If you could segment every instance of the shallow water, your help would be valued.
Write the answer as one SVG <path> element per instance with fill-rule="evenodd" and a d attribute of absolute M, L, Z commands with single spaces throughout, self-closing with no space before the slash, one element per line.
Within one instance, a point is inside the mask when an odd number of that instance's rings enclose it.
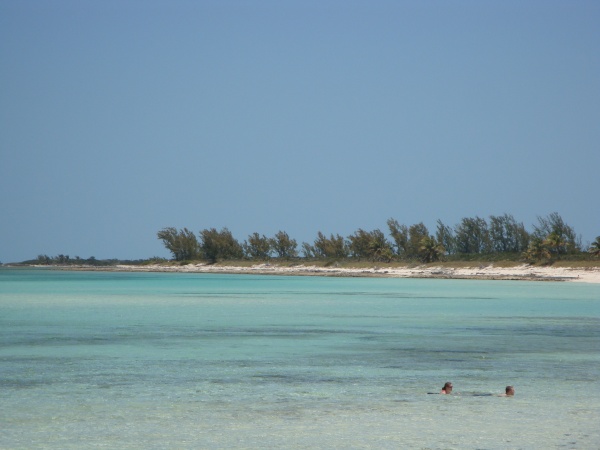
<path fill-rule="evenodd" d="M 0 269 L 0 448 L 572 448 L 600 448 L 600 394 L 596 386 L 600 376 L 600 285 L 572 283 L 303 277 L 191 274 L 76 272 Z M 459 395 L 430 395 L 450 379 Z M 515 398 L 482 395 L 502 393 L 507 383 L 516 386 Z"/>

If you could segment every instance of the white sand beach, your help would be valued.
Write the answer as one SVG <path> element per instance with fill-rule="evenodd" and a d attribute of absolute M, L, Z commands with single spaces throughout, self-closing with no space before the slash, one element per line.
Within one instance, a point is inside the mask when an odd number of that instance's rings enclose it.
<path fill-rule="evenodd" d="M 310 276 L 381 277 L 414 278 L 476 279 L 491 280 L 563 281 L 575 282 L 600 283 L 600 267 L 572 268 L 567 267 L 537 266 L 525 264 L 511 267 L 502 267 L 491 264 L 468 267 L 451 267 L 426 265 L 406 267 L 396 266 L 390 267 L 354 268 L 330 267 L 322 267 L 311 265 L 291 265 L 264 263 L 248 266 L 235 266 L 215 264 L 191 264 L 179 266 L 167 265 L 146 265 L 142 266 L 120 265 L 111 270 L 132 271 L 165 272 L 213 273 L 256 274 Z"/>

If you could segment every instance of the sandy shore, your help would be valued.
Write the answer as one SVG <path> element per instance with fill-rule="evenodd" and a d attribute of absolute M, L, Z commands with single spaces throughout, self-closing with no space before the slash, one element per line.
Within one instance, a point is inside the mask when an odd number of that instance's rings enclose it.
<path fill-rule="evenodd" d="M 524 264 L 512 267 L 496 267 L 492 264 L 473 267 L 464 267 L 456 268 L 439 266 L 393 267 L 354 268 L 324 267 L 305 265 L 282 265 L 265 263 L 245 267 L 214 264 L 192 264 L 180 266 L 164 265 L 147 265 L 141 266 L 121 265 L 100 270 L 155 272 L 215 273 L 284 275 L 303 276 L 374 277 L 419 278 L 506 280 L 546 281 L 561 281 L 595 283 L 600 283 L 600 267 L 577 268 L 557 267 L 543 267 Z"/>

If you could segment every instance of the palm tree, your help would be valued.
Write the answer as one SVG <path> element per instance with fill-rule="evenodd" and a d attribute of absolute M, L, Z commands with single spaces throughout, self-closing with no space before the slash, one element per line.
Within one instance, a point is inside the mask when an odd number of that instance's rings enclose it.
<path fill-rule="evenodd" d="M 557 257 L 560 257 L 561 250 L 564 249 L 566 254 L 566 250 L 568 243 L 561 234 L 555 232 L 551 232 L 546 238 L 543 242 L 543 244 L 557 255 Z"/>
<path fill-rule="evenodd" d="M 370 253 L 373 260 L 376 261 L 390 262 L 393 256 L 392 248 L 390 244 L 385 237 L 385 235 L 379 230 L 373 230 L 369 235 L 369 239 L 368 250 Z"/>
<path fill-rule="evenodd" d="M 549 259 L 551 256 L 550 252 L 546 246 L 545 241 L 539 238 L 534 237 L 529 244 L 528 248 L 524 253 L 524 257 L 529 260 L 537 261 L 538 260 Z"/>
<path fill-rule="evenodd" d="M 443 246 L 439 243 L 431 236 L 426 236 L 421 239 L 419 249 L 419 255 L 423 262 L 427 263 L 437 261 L 445 254 L 445 250 Z"/>
<path fill-rule="evenodd" d="M 597 257 L 600 256 L 600 236 L 597 236 L 595 240 L 590 246 L 589 250 L 588 250 L 592 255 Z"/>

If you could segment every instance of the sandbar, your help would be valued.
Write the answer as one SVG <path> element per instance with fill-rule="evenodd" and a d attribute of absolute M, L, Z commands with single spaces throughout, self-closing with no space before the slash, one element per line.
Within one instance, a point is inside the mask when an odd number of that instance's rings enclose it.
<path fill-rule="evenodd" d="M 428 265 L 406 266 L 379 266 L 355 268 L 351 267 L 326 267 L 314 265 L 300 264 L 263 263 L 244 266 L 238 266 L 226 264 L 216 264 L 198 263 L 183 265 L 164 265 L 160 264 L 142 265 L 119 265 L 99 269 L 106 270 L 148 272 L 218 273 L 303 276 L 371 277 L 408 278 L 465 279 L 494 280 L 556 281 L 595 283 L 600 283 L 600 267 L 580 267 L 576 268 L 566 267 L 539 266 L 527 264 L 517 265 L 511 267 L 495 266 L 494 264 L 478 265 L 471 267 L 455 267 Z"/>

